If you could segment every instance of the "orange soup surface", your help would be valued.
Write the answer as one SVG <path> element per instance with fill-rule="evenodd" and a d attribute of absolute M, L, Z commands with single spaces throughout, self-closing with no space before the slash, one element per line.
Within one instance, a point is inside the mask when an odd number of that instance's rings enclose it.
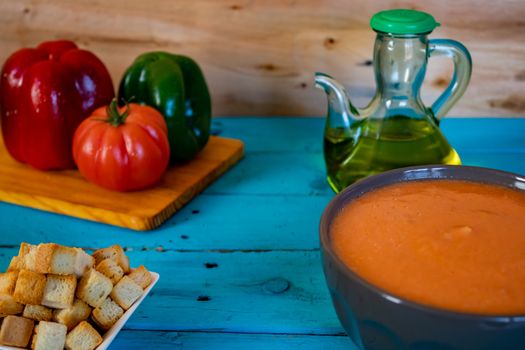
<path fill-rule="evenodd" d="M 429 180 L 392 185 L 369 192 L 343 208 L 332 224 L 330 234 L 334 250 L 344 263 L 364 279 L 393 295 L 423 304 L 459 312 L 490 315 L 510 315 L 525 314 L 525 192 L 478 183 L 450 180 Z"/>

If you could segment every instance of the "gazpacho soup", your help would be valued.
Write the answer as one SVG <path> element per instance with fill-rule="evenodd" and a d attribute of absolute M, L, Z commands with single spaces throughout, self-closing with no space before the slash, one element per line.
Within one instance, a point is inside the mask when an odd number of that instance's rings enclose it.
<path fill-rule="evenodd" d="M 346 205 L 336 217 L 330 227 L 330 235 L 335 253 L 348 267 L 363 279 L 392 295 L 422 304 L 463 313 L 489 315 L 525 315 L 525 191 L 479 183 L 455 180 L 423 180 L 396 184 L 380 188 L 367 193 Z"/>

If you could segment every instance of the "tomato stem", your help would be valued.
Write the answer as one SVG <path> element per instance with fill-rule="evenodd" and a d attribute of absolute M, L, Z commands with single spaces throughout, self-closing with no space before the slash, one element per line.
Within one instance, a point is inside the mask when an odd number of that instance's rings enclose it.
<path fill-rule="evenodd" d="M 107 122 L 112 125 L 116 127 L 124 123 L 129 114 L 130 110 L 130 107 L 127 101 L 124 101 L 126 107 L 125 111 L 121 114 L 119 111 L 118 107 L 117 100 L 115 97 L 108 106 L 107 105 L 106 112 L 108 117 Z"/>

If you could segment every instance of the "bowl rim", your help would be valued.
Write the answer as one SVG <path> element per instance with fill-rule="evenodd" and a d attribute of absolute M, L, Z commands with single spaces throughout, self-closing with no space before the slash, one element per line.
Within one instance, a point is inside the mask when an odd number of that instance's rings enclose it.
<path fill-rule="evenodd" d="M 485 322 L 521 322 L 525 320 L 525 314 L 498 315 L 469 313 L 443 309 L 419 303 L 396 295 L 369 282 L 360 276 L 346 265 L 333 250 L 330 243 L 329 230 L 330 225 L 329 216 L 335 216 L 338 209 L 366 193 L 376 189 L 401 182 L 435 180 L 450 180 L 469 181 L 502 186 L 518 190 L 525 191 L 525 176 L 509 172 L 489 168 L 473 166 L 441 165 L 423 165 L 394 169 L 362 179 L 349 186 L 332 198 L 324 210 L 319 225 L 319 230 L 321 249 L 322 254 L 328 255 L 337 266 L 338 270 L 342 271 L 346 277 L 354 281 L 371 292 L 390 302 L 402 305 L 409 308 L 436 316 Z M 488 181 L 479 181 L 468 179 L 469 175 L 477 174 Z M 444 172 L 450 171 L 460 175 L 442 176 Z M 505 182 L 489 181 L 489 179 L 508 180 Z M 435 176 L 420 176 L 428 173 Z M 510 181 L 514 181 L 514 186 L 509 186 Z M 369 185 L 370 189 L 364 190 Z M 522 184 L 518 188 L 517 183 Z"/>

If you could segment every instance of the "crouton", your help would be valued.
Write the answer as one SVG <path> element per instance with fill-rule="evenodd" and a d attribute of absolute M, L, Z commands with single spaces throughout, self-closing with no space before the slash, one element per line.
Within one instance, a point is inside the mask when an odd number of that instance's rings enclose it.
<path fill-rule="evenodd" d="M 18 272 L 14 271 L 10 271 L 12 272 L 0 273 L 0 292 L 1 294 L 5 294 L 12 295 L 13 294 L 18 276 Z"/>
<path fill-rule="evenodd" d="M 142 265 L 137 268 L 132 270 L 130 274 L 127 276 L 130 278 L 144 289 L 145 289 L 150 285 L 152 281 L 152 277 L 149 271 Z"/>
<path fill-rule="evenodd" d="M 62 275 L 70 275 L 75 274 L 75 270 L 77 255 L 77 251 L 73 248 L 56 245 L 54 250 L 52 256 L 48 270 L 48 273 Z"/>
<path fill-rule="evenodd" d="M 37 246 L 28 244 L 24 247 L 21 246 L 19 256 L 24 258 L 24 265 L 25 269 L 35 272 L 44 274 L 49 272 L 49 267 L 53 252 L 55 248 L 56 244 L 41 244 Z"/>
<path fill-rule="evenodd" d="M 42 301 L 42 305 L 53 308 L 64 309 L 72 306 L 75 295 L 77 280 L 75 275 L 47 275 L 47 280 Z"/>
<path fill-rule="evenodd" d="M 80 248 L 73 248 L 76 252 L 76 257 L 75 261 L 74 272 L 77 277 L 77 278 L 81 278 L 88 270 L 94 266 L 95 259 L 90 255 Z"/>
<path fill-rule="evenodd" d="M 46 283 L 46 279 L 45 275 L 27 270 L 21 270 L 19 273 L 14 292 L 13 296 L 15 301 L 22 304 L 27 304 L 36 305 L 41 304 L 42 299 Z"/>
<path fill-rule="evenodd" d="M 22 316 L 26 318 L 31 319 L 37 321 L 51 321 L 53 314 L 52 310 L 44 306 L 40 305 L 25 305 Z"/>
<path fill-rule="evenodd" d="M 28 344 L 33 331 L 34 321 L 22 317 L 16 316 L 7 316 L 3 321 L 0 330 L 0 344 L 11 346 L 26 348 Z"/>
<path fill-rule="evenodd" d="M 130 267 L 129 260 L 121 246 L 117 244 L 107 248 L 97 250 L 92 254 L 95 259 L 95 264 L 98 265 L 102 260 L 109 259 L 115 260 L 120 267 L 121 267 L 125 274 L 129 273 Z"/>
<path fill-rule="evenodd" d="M 124 312 L 122 308 L 109 298 L 107 298 L 102 305 L 94 309 L 92 315 L 92 319 L 101 329 L 106 330 L 110 329 L 122 316 Z"/>
<path fill-rule="evenodd" d="M 25 242 L 21 242 L 19 250 L 19 253 L 17 257 L 12 258 L 11 262 L 8 268 L 9 271 L 26 269 L 25 265 L 25 261 L 27 258 L 29 254 L 34 254 L 36 250 L 36 245 L 29 244 Z"/>
<path fill-rule="evenodd" d="M 86 321 L 83 321 L 75 327 L 67 336 L 66 339 L 65 348 L 68 350 L 92 350 L 102 343 L 103 339 L 97 331 Z"/>
<path fill-rule="evenodd" d="M 14 300 L 13 296 L 12 296 L 8 294 L 0 294 L 0 317 L 3 317 L 9 315 L 16 315 L 22 313 L 24 306 Z"/>
<path fill-rule="evenodd" d="M 125 275 L 113 289 L 110 294 L 111 298 L 120 306 L 125 310 L 128 310 L 133 304 L 143 293 L 143 289 L 130 278 Z"/>
<path fill-rule="evenodd" d="M 33 337 L 31 349 L 36 350 L 63 350 L 65 344 L 67 329 L 64 325 L 57 323 L 53 322 L 41 321 L 35 328 L 35 333 Z"/>
<path fill-rule="evenodd" d="M 24 269 L 24 263 L 23 259 L 19 258 L 18 256 L 14 256 L 11 260 L 9 265 L 7 269 L 7 272 L 15 271 L 17 272 L 22 269 Z"/>
<path fill-rule="evenodd" d="M 34 245 L 24 242 L 23 241 L 20 245 L 18 257 L 21 259 L 25 259 L 25 257 L 33 251 L 36 247 L 36 245 Z"/>
<path fill-rule="evenodd" d="M 122 268 L 117 264 L 117 262 L 111 259 L 105 259 L 96 265 L 96 270 L 103 274 L 111 280 L 114 285 L 118 283 L 123 276 L 124 272 Z"/>
<path fill-rule="evenodd" d="M 24 255 L 24 264 L 25 268 L 34 272 L 46 274 L 49 273 L 63 275 L 75 274 L 75 267 L 77 252 L 74 248 L 65 247 L 52 243 L 44 243 L 38 245 L 23 249 L 23 251 L 30 251 Z"/>
<path fill-rule="evenodd" d="M 111 280 L 99 272 L 94 269 L 90 269 L 81 279 L 78 285 L 76 293 L 77 297 L 85 302 L 92 307 L 96 307 L 100 306 L 111 292 L 113 287 Z"/>
<path fill-rule="evenodd" d="M 82 321 L 87 319 L 91 313 L 91 309 L 86 303 L 79 299 L 75 299 L 72 306 L 66 309 L 55 310 L 53 314 L 53 319 L 57 322 L 66 325 L 68 331 L 72 329 L 76 326 Z"/>

